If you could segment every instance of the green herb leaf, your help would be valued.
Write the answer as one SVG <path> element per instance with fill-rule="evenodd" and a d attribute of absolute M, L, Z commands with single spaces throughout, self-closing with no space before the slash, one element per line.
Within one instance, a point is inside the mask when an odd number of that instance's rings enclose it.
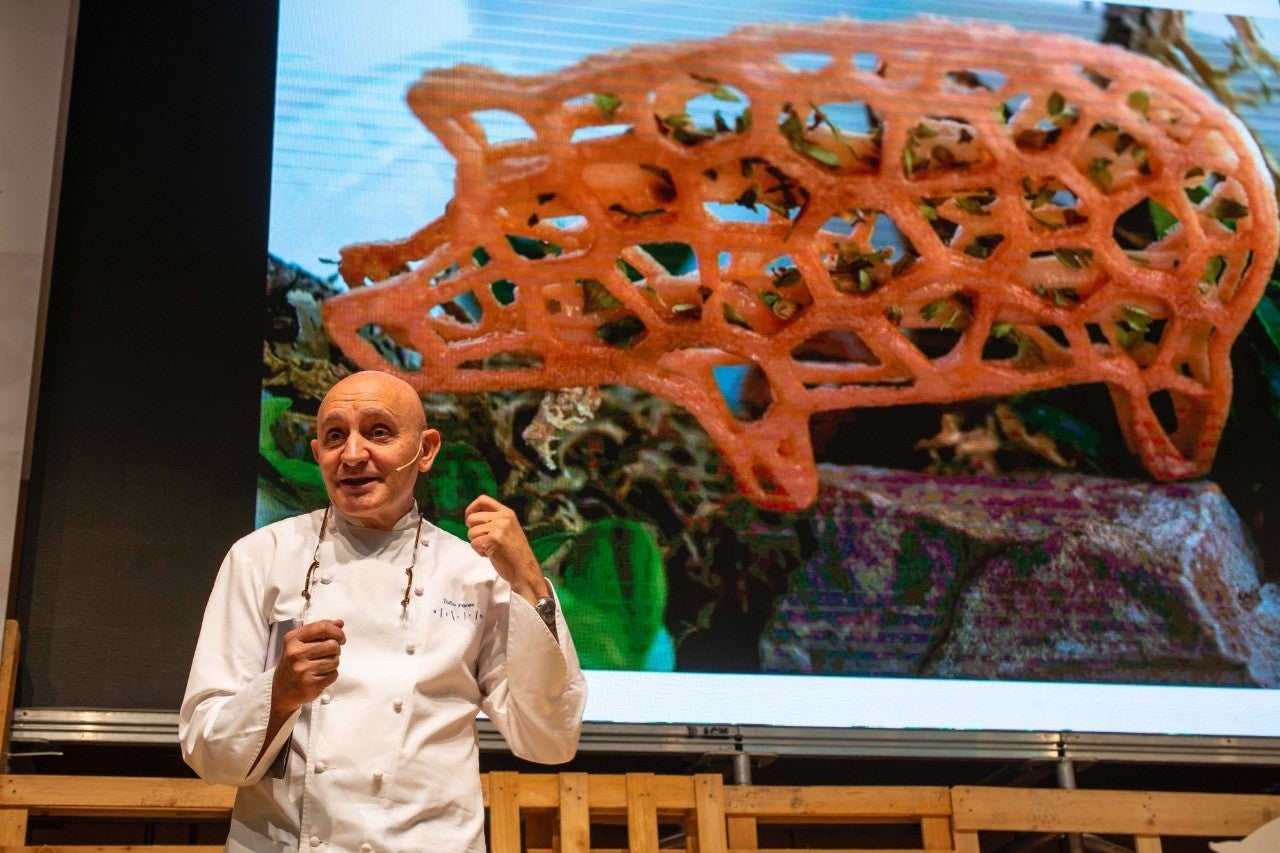
<path fill-rule="evenodd" d="M 583 287 L 584 299 L 583 310 L 585 314 L 593 314 L 622 307 L 623 303 L 599 280 L 592 278 L 577 279 L 578 284 Z"/>
<path fill-rule="evenodd" d="M 1089 248 L 1059 248 L 1054 250 L 1054 255 L 1061 264 L 1071 270 L 1080 270 L 1092 263 L 1093 253 Z"/>
<path fill-rule="evenodd" d="M 608 210 L 621 214 L 628 219 L 641 219 L 667 212 L 665 208 L 657 208 L 638 211 L 633 211 L 619 203 L 615 203 L 609 206 Z"/>
<path fill-rule="evenodd" d="M 729 323 L 751 330 L 752 328 L 744 316 L 731 304 L 724 302 L 723 307 L 724 317 Z"/>
<path fill-rule="evenodd" d="M 595 105 L 605 119 L 613 119 L 618 108 L 622 105 L 622 100 L 614 94 L 606 93 L 594 95 L 594 99 Z"/>
<path fill-rule="evenodd" d="M 601 324 L 596 330 L 596 334 L 599 339 L 608 345 L 625 349 L 631 347 L 644 332 L 646 327 L 638 317 L 629 314 L 616 321 Z"/>

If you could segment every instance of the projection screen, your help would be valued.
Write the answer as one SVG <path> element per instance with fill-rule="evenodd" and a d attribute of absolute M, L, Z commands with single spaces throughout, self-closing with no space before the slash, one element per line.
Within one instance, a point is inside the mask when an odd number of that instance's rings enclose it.
<path fill-rule="evenodd" d="M 516 506 L 560 594 L 589 678 L 588 722 L 842 728 L 1280 737 L 1280 563 L 1274 516 L 1280 504 L 1280 285 L 1275 282 L 1274 152 L 1280 150 L 1280 109 L 1269 93 L 1279 79 L 1280 13 L 1269 0 L 1119 6 L 1051 0 L 752 3 L 281 0 L 272 176 L 257 525 L 321 505 L 324 491 L 308 447 L 319 397 L 330 382 L 355 369 L 391 369 L 413 382 L 447 445 L 417 498 L 439 525 L 455 531 L 469 497 L 487 490 Z"/>

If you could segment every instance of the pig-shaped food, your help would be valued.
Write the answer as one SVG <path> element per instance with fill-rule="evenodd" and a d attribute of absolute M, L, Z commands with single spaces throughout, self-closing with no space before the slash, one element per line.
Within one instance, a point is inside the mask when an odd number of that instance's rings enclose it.
<path fill-rule="evenodd" d="M 686 406 L 711 435 L 748 497 L 762 507 L 794 510 L 811 504 L 818 488 L 808 422 L 814 413 L 910 403 L 943 403 L 1084 383 L 1105 383 L 1130 446 L 1157 480 L 1184 478 L 1209 470 L 1232 394 L 1229 349 L 1262 294 L 1277 251 L 1277 202 L 1257 148 L 1236 118 L 1179 74 L 1141 56 L 1065 36 L 919 18 L 905 23 L 827 22 L 817 26 L 754 26 L 709 41 L 647 46 L 595 56 L 553 75 L 517 78 L 472 65 L 430 72 L 409 90 L 408 105 L 457 160 L 455 196 L 442 216 L 405 240 L 347 246 L 339 269 L 350 290 L 324 303 L 324 320 L 331 339 L 361 366 L 395 372 L 423 391 L 482 391 L 623 384 Z M 725 372 L 746 366 L 755 374 L 744 394 L 723 393 Z"/>

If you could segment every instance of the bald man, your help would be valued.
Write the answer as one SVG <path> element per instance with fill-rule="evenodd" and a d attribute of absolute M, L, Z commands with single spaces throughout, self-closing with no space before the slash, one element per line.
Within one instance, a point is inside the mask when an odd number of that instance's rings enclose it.
<path fill-rule="evenodd" d="M 417 477 L 429 471 L 442 442 L 439 432 L 428 427 L 418 395 L 408 384 L 387 374 L 365 371 L 335 383 L 320 405 L 312 448 L 330 497 L 327 508 L 264 527 L 236 543 L 224 560 L 207 607 L 180 716 L 179 736 L 185 760 L 207 781 L 238 786 L 227 851 L 480 851 L 485 850 L 475 717 L 483 709 L 517 755 L 541 763 L 565 762 L 576 752 L 586 691 L 573 644 L 548 583 L 513 512 L 491 497 L 478 497 L 465 511 L 469 543 L 452 536 L 420 516 L 412 496 Z"/>

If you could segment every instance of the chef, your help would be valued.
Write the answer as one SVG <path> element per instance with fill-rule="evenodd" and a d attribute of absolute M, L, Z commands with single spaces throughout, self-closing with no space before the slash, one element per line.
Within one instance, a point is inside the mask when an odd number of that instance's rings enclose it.
<path fill-rule="evenodd" d="M 364 371 L 335 383 L 320 405 L 312 448 L 330 497 L 326 508 L 263 527 L 234 544 L 220 568 L 205 614 L 180 715 L 179 737 L 185 759 L 205 781 L 239 786 L 226 847 L 228 851 L 481 851 L 485 849 L 475 714 L 483 710 L 519 757 L 543 763 L 567 762 L 577 750 L 586 691 L 573 643 L 554 596 L 514 513 L 489 495 L 477 498 L 465 511 L 468 543 L 425 520 L 413 500 L 415 480 L 429 470 L 441 445 L 440 433 L 427 427 L 420 400 L 410 385 L 388 374 Z"/>

